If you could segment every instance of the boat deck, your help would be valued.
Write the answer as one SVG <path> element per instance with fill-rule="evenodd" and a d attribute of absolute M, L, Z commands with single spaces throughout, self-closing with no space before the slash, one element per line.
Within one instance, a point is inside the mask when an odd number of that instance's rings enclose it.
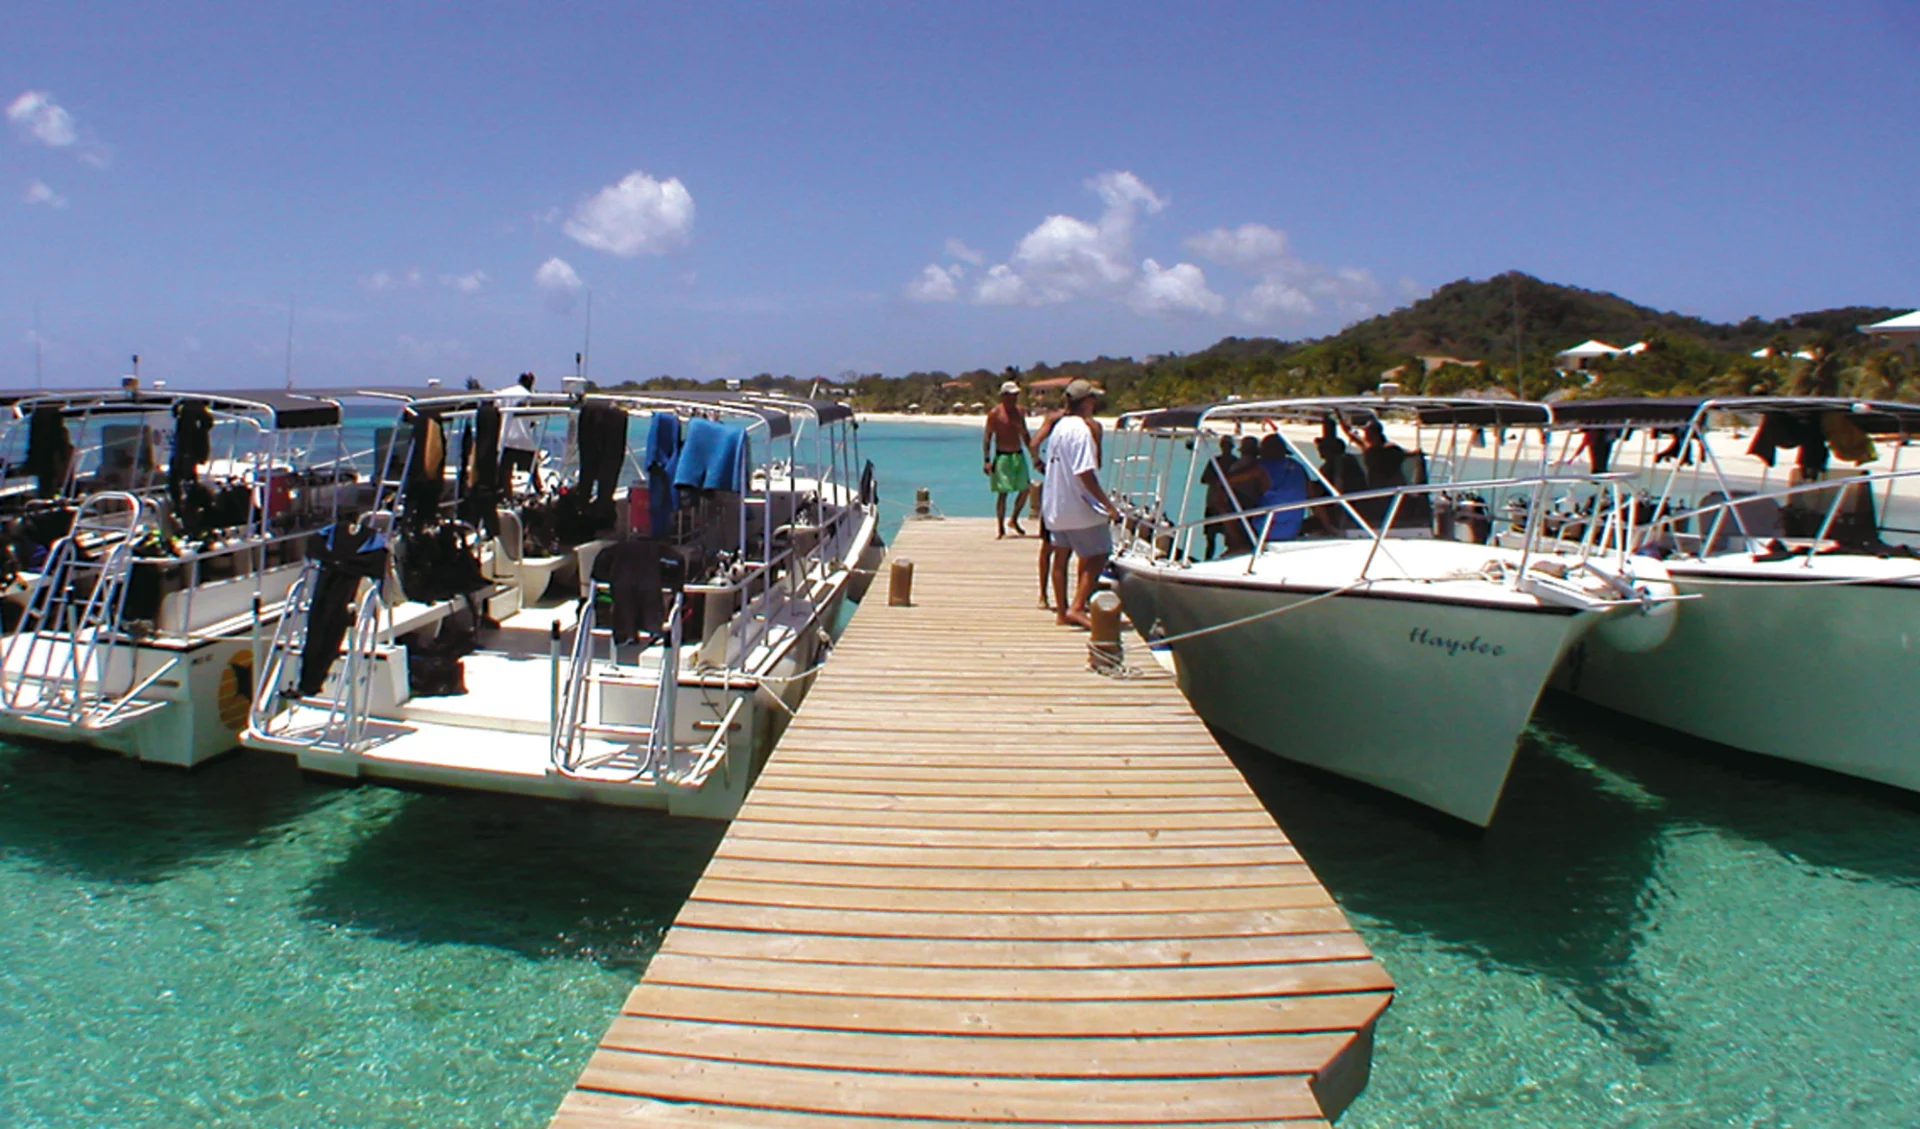
<path fill-rule="evenodd" d="M 554 1129 L 605 1129 L 626 1125 L 892 1129 L 937 1125 L 1316 1125 L 1337 1114 L 1366 1082 L 1374 1021 L 1391 999 L 1391 981 L 1167 677 L 1136 647 L 1127 656 L 1150 669 L 1127 680 L 1087 672 L 1084 633 L 1058 628 L 1034 605 L 1035 541 L 994 541 L 991 522 L 953 520 L 909 525 L 893 553 L 915 561 L 915 607 L 885 607 L 884 576 L 850 628 L 653 959 L 553 1120 Z"/>

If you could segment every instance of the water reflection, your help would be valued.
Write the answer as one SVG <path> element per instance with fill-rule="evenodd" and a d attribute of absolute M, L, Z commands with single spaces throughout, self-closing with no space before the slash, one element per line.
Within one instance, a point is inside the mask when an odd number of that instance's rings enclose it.
<path fill-rule="evenodd" d="M 140 764 L 114 753 L 36 742 L 0 743 L 0 851 L 89 880 L 127 884 L 149 884 L 269 840 L 317 806 L 328 803 L 331 793 L 306 786 L 290 758 L 234 754 L 188 771 Z"/>
<path fill-rule="evenodd" d="M 1485 961 L 1546 978 L 1564 992 L 1581 1018 L 1642 1063 L 1667 1057 L 1673 1040 L 1653 1006 L 1633 960 L 1636 939 L 1662 892 L 1657 881 L 1664 820 L 1658 805 L 1602 776 L 1575 757 L 1557 755 L 1553 742 L 1524 741 L 1496 820 L 1482 833 L 1375 790 L 1280 760 L 1223 736 L 1223 744 L 1262 799 L 1346 910 L 1385 928 L 1429 937 Z"/>
<path fill-rule="evenodd" d="M 1920 886 L 1920 794 L 1701 741 L 1562 695 L 1551 695 L 1536 715 L 1535 730 L 1547 743 L 1578 748 L 1657 802 L 1674 832 L 1703 826 L 1768 847 L 1798 865 L 1901 886 Z"/>
<path fill-rule="evenodd" d="M 725 823 L 477 793 L 407 793 L 390 819 L 358 840 L 346 857 L 312 885 L 299 909 L 305 918 L 409 943 L 484 945 L 539 959 L 558 957 L 592 960 L 606 968 L 639 973 L 725 833 Z"/>

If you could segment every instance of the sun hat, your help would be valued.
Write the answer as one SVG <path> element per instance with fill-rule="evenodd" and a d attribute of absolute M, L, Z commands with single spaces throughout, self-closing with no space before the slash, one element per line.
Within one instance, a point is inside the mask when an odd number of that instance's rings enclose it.
<path fill-rule="evenodd" d="M 1021 391 L 1021 387 L 1017 381 L 1009 380 L 1000 385 L 1000 395 L 1018 395 Z"/>
<path fill-rule="evenodd" d="M 1069 402 L 1075 402 L 1091 396 L 1104 395 L 1104 391 L 1085 379 L 1075 379 L 1067 385 L 1065 392 L 1066 398 Z"/>

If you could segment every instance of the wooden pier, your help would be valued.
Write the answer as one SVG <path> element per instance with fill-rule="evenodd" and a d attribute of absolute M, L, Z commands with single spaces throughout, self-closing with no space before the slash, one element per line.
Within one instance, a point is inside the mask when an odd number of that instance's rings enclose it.
<path fill-rule="evenodd" d="M 1035 604 L 1035 540 L 995 541 L 990 520 L 909 522 L 893 554 L 915 562 L 914 607 L 889 607 L 881 576 L 655 956 L 552 1123 L 556 1129 L 670 1126 L 891 1129 L 967 1125 L 1316 1125 L 1339 1113 L 1366 1082 L 1374 1021 L 1391 998 L 1391 981 L 1167 677 L 1137 645 L 1127 652 L 1140 677 L 1115 679 L 1087 671 L 1085 633 L 1057 627 Z"/>

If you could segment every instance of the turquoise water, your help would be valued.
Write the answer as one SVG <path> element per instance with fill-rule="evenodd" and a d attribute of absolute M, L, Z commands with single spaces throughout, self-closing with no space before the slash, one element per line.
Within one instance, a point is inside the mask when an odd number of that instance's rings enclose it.
<path fill-rule="evenodd" d="M 237 754 L 185 775 L 50 747 L 0 748 L 0 1126 L 484 1126 L 545 1123 L 720 839 L 716 824 L 470 794 L 428 794 L 318 784 L 275 757 Z M 1403 803 L 1245 749 L 1234 756 L 1401 986 L 1381 1026 L 1372 1084 L 1342 1121 L 1343 1127 L 1432 1126 L 1912 1126 L 1920 1117 L 1920 800 L 1711 748 L 1562 699 L 1549 699 L 1524 747 L 1499 818 L 1485 835 L 1472 835 Z M 867 424 L 862 444 L 881 469 L 889 532 L 921 484 L 951 516 L 990 513 L 972 429 Z"/>

